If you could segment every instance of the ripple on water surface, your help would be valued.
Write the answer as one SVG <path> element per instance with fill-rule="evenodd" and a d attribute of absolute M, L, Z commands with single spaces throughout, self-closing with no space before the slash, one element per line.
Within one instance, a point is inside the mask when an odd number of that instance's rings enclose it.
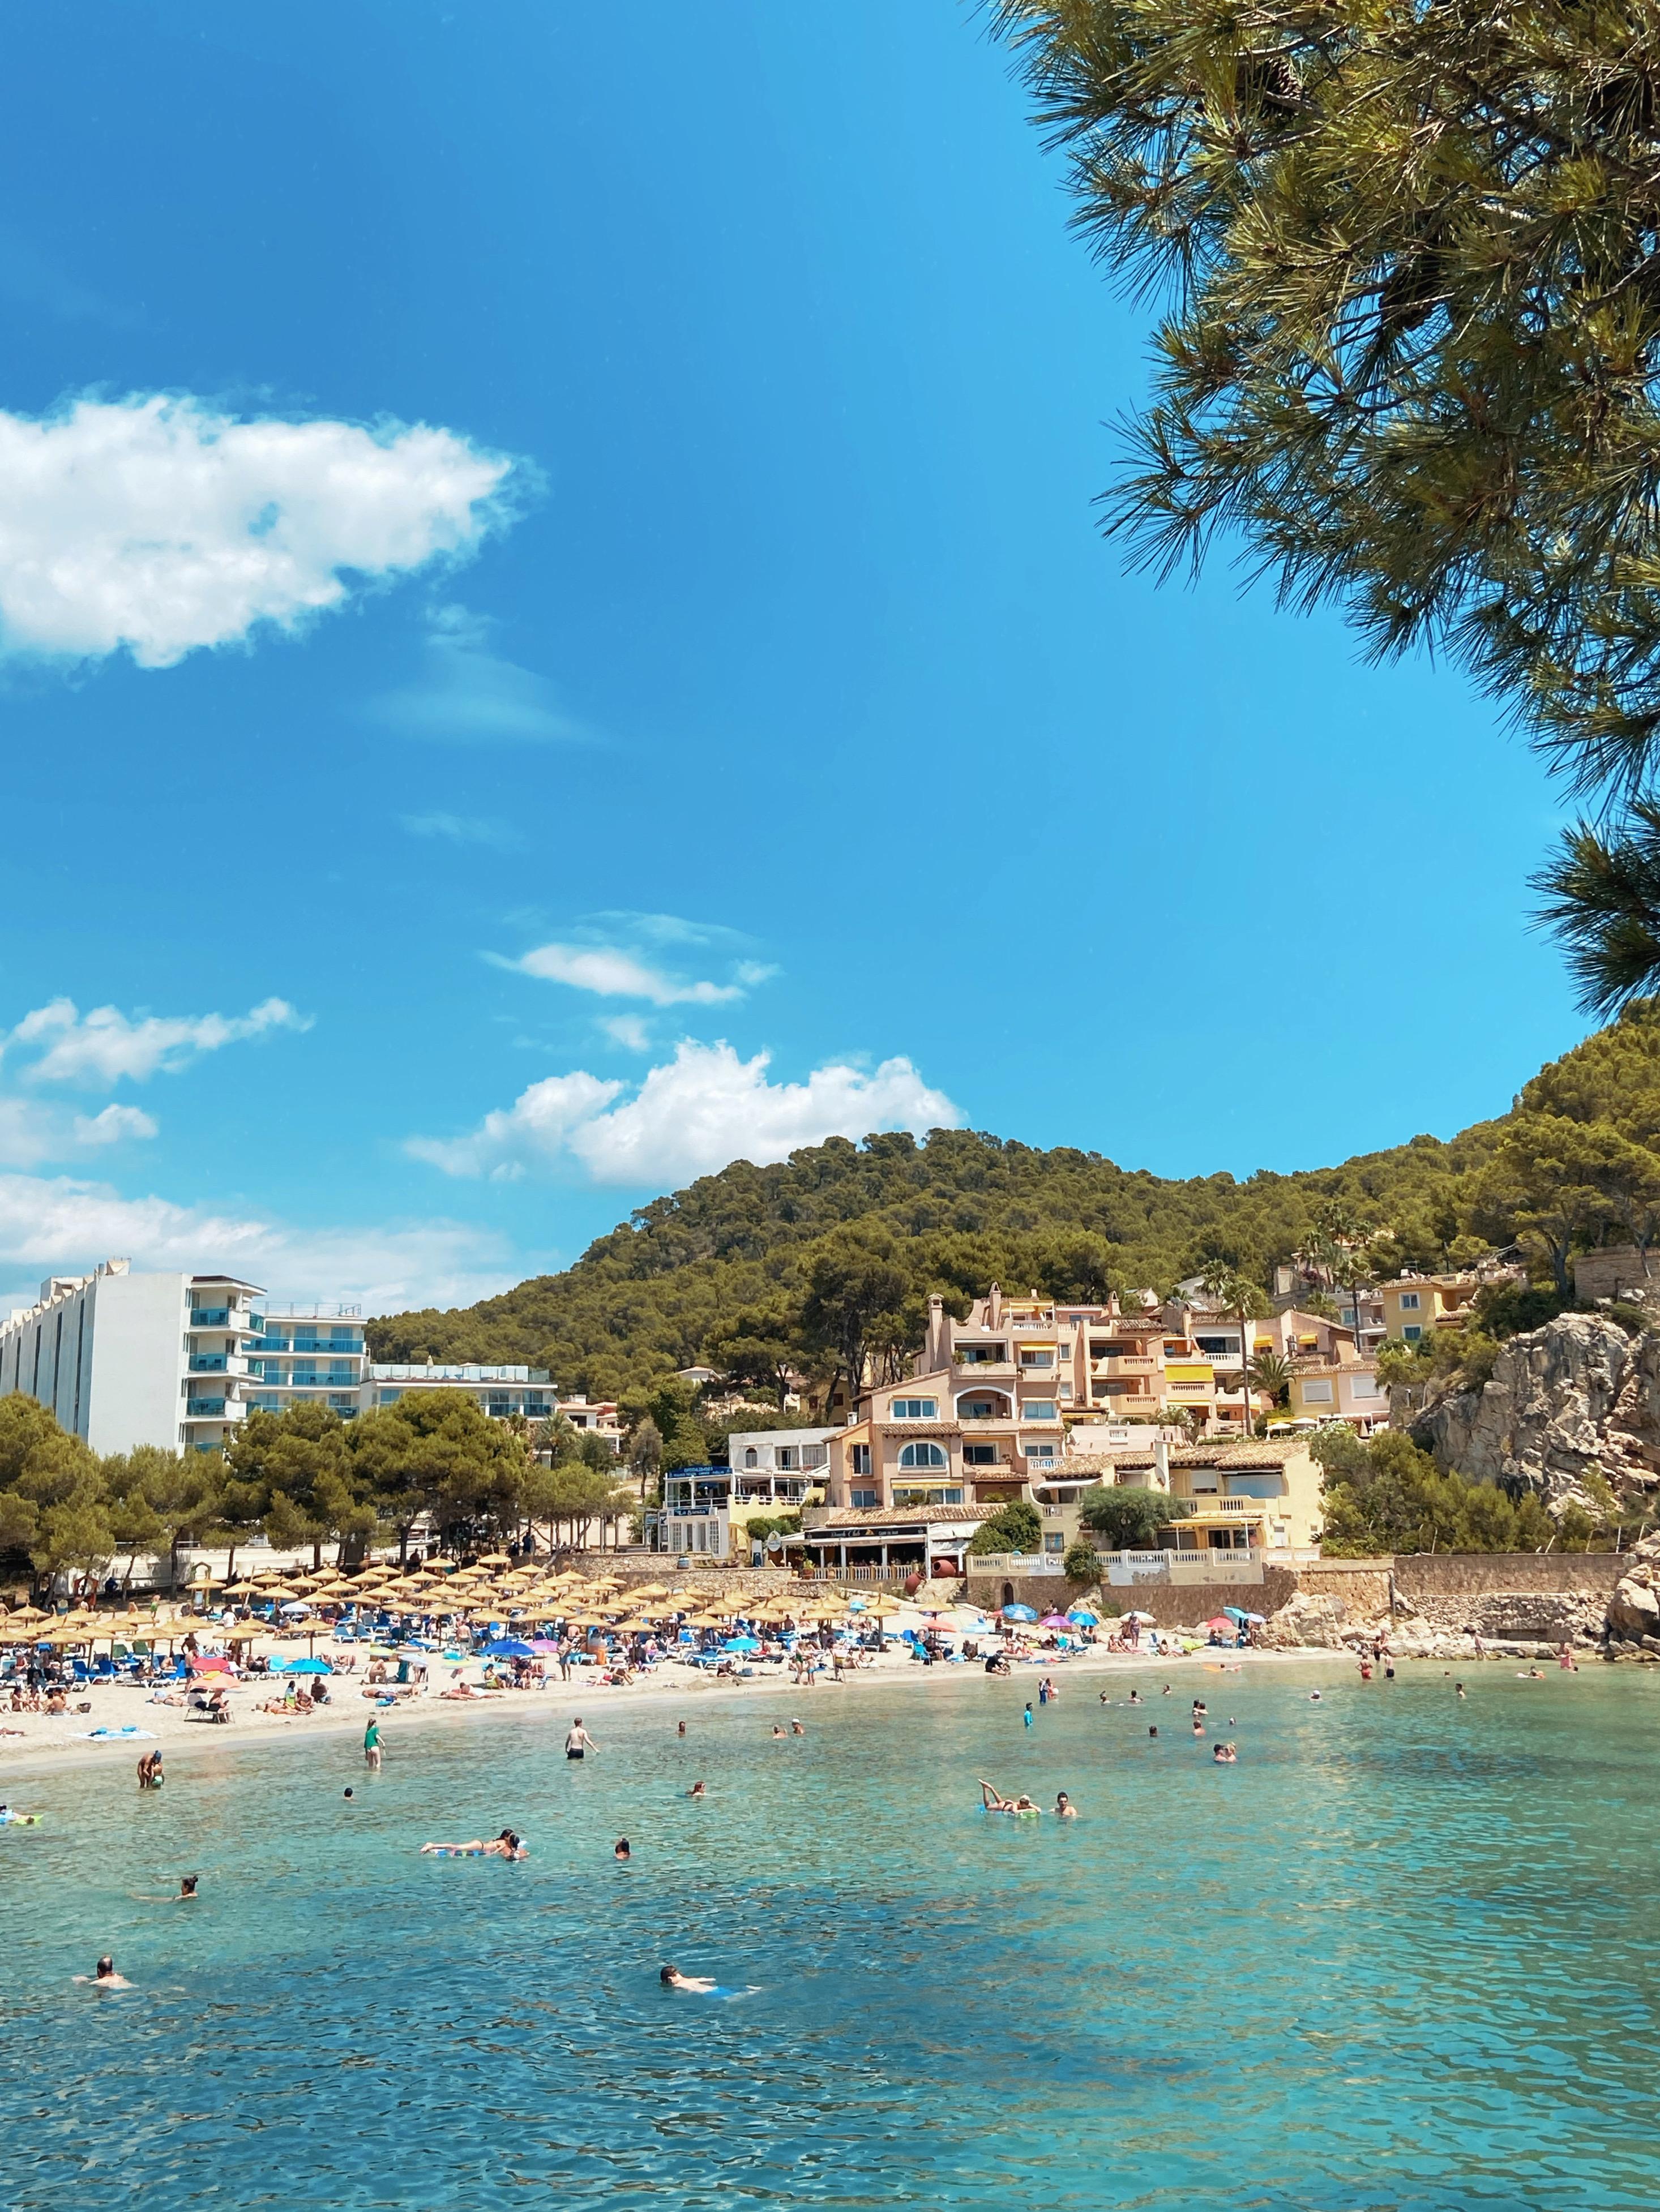
<path fill-rule="evenodd" d="M 1142 1678 L 1144 1706 L 1098 1704 L 1099 1678 L 1073 1678 L 1029 1734 L 1019 1723 L 1028 1686 L 960 1677 L 802 1699 L 810 1734 L 775 1743 L 770 1705 L 691 1706 L 684 1742 L 661 1710 L 590 1714 L 602 1754 L 568 1767 L 552 1698 L 534 1723 L 389 1735 L 385 1772 L 367 1778 L 350 1743 L 289 1741 L 180 1768 L 159 1797 L 139 1797 L 125 1769 L 76 1770 L 31 1784 L 47 1825 L 0 1832 L 0 2201 L 12 2212 L 172 2205 L 472 2211 L 488 2196 L 584 2207 L 1110 2206 L 1181 2212 L 1621 2212 L 1656 2202 L 1647 1950 L 1660 1848 L 1652 1813 L 1660 1684 L 1627 1670 L 1534 1684 L 1473 1668 L 1463 1704 L 1436 1668 L 1375 1684 L 1294 1668 Z M 1085 1815 L 1074 1824 L 993 1820 L 975 1809 L 980 1774 L 1049 1803 L 1065 1787 Z M 524 1865 L 420 1859 L 429 1835 L 491 1833 L 512 1820 L 534 1847 Z M 1242 1749 L 1238 1767 L 1217 1769 L 1186 1724 L 1195 1692 Z M 666 1959 L 745 1992 L 718 2002 L 666 1995 L 656 1976 Z M 70 1983 L 106 1948 L 138 1986 L 98 1996 Z M 204 1875 L 197 1905 L 161 1901 L 183 1871 Z"/>

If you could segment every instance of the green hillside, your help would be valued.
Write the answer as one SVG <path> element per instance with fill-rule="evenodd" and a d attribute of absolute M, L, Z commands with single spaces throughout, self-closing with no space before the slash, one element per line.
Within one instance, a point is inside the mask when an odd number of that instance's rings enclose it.
<path fill-rule="evenodd" d="M 1445 1144 L 1429 1136 L 1318 1171 L 1166 1180 L 1070 1147 L 1046 1151 L 967 1131 L 832 1140 L 765 1169 L 742 1161 L 639 1210 L 562 1273 L 538 1278 L 467 1310 L 404 1313 L 371 1322 L 370 1339 L 378 1358 L 532 1361 L 547 1366 L 562 1389 L 614 1396 L 637 1395 L 672 1370 L 702 1360 L 761 1384 L 786 1357 L 817 1373 L 829 1371 L 850 1304 L 861 1308 L 869 1346 L 897 1356 L 920 1340 L 923 1300 L 937 1290 L 958 1307 L 991 1281 L 1079 1300 L 1145 1286 L 1160 1291 L 1217 1259 L 1265 1285 L 1335 1206 L 1375 1231 L 1369 1259 L 1377 1270 L 1440 1267 L 1493 1241 L 1523 1240 L 1541 1278 L 1563 1275 L 1572 1248 L 1645 1232 L 1649 1206 L 1660 1226 L 1660 1002 L 1646 1001 L 1540 1073 L 1502 1119 L 1474 1126 Z"/>

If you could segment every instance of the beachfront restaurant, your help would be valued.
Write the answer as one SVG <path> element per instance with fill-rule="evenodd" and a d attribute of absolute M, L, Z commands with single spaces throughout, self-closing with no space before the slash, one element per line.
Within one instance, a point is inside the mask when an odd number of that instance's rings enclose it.
<path fill-rule="evenodd" d="M 749 1518 L 781 1515 L 801 1509 L 806 1500 L 822 1494 L 817 1468 L 823 1463 L 822 1446 L 817 1461 L 798 1463 L 813 1447 L 787 1446 L 763 1466 L 685 1467 L 664 1474 L 661 1504 L 644 1515 L 647 1548 L 684 1559 L 728 1559 L 735 1546 L 743 1563 L 748 1564 L 750 1547 L 745 1531 Z"/>
<path fill-rule="evenodd" d="M 805 1510 L 800 1543 L 802 1565 L 807 1571 L 842 1580 L 903 1580 L 915 1573 L 927 1579 L 960 1577 L 965 1571 L 967 1546 L 987 1512 L 976 1507 L 915 1503 L 883 1509 L 826 1509 Z"/>

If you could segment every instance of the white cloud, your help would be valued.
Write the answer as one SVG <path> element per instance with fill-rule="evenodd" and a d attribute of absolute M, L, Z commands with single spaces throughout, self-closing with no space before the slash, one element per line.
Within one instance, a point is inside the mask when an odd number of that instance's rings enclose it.
<path fill-rule="evenodd" d="M 778 971 L 754 962 L 739 963 L 732 983 L 683 980 L 647 963 L 632 951 L 613 945 L 584 945 L 555 942 L 538 946 L 514 960 L 489 954 L 494 963 L 543 980 L 556 982 L 604 996 L 639 999 L 658 1006 L 727 1003 L 741 999 L 748 989 Z"/>
<path fill-rule="evenodd" d="M 45 1102 L 0 1096 L 0 1168 L 27 1168 L 72 1159 L 87 1152 L 105 1149 L 121 1141 L 149 1139 L 158 1134 L 155 1122 L 140 1109 L 125 1106 L 110 1106 L 94 1116 L 72 1115 Z"/>
<path fill-rule="evenodd" d="M 304 1031 L 312 1023 L 286 1001 L 273 996 L 241 1016 L 128 1017 L 112 1006 L 94 1008 L 82 1017 L 72 1000 L 61 998 L 27 1014 L 0 1045 L 9 1054 L 36 1048 L 38 1054 L 23 1072 L 28 1079 L 112 1085 L 124 1078 L 143 1082 L 157 1073 L 176 1073 L 197 1055 L 283 1029 Z"/>
<path fill-rule="evenodd" d="M 344 602 L 361 580 L 387 578 L 472 551 L 508 513 L 505 494 L 514 464 L 445 428 L 386 422 L 372 428 L 336 420 L 236 419 L 192 397 L 150 394 L 110 402 L 80 398 L 40 418 L 0 411 L 0 637 L 9 650 L 85 659 L 127 648 L 142 668 L 168 667 L 193 650 L 240 641 L 263 622 L 289 631 Z"/>
<path fill-rule="evenodd" d="M 94 1116 L 75 1115 L 72 1126 L 76 1138 L 83 1146 L 103 1146 L 133 1139 L 148 1140 L 158 1135 L 158 1124 L 140 1109 L 112 1103 Z"/>
<path fill-rule="evenodd" d="M 499 1238 L 446 1219 L 314 1231 L 149 1197 L 129 1200 L 106 1186 L 70 1178 L 0 1174 L 0 1265 L 44 1274 L 83 1272 L 112 1254 L 130 1257 L 138 1269 L 232 1273 L 256 1281 L 278 1297 L 360 1300 L 371 1313 L 414 1305 L 463 1304 L 498 1293 L 521 1279 Z"/>
<path fill-rule="evenodd" d="M 652 1041 L 648 1024 L 643 1018 L 629 1013 L 603 1018 L 599 1024 L 599 1030 L 623 1049 L 642 1054 L 650 1049 Z"/>
<path fill-rule="evenodd" d="M 606 1081 L 580 1071 L 567 1076 L 549 1078 L 530 1086 L 510 1109 L 492 1111 L 473 1135 L 449 1140 L 412 1137 L 404 1146 L 409 1153 L 454 1176 L 488 1176 L 496 1180 L 512 1180 L 523 1174 L 526 1158 L 549 1159 L 557 1156 L 576 1133 L 626 1088 L 620 1081 Z"/>
<path fill-rule="evenodd" d="M 462 817 L 443 812 L 434 812 L 398 817 L 399 824 L 409 835 L 465 845 L 472 845 L 505 850 L 520 848 L 524 842 L 519 834 L 506 823 L 485 818 Z"/>
<path fill-rule="evenodd" d="M 590 733 L 562 711 L 549 681 L 489 650 L 494 625 L 463 606 L 452 605 L 436 610 L 430 619 L 420 683 L 372 698 L 362 710 L 365 719 L 406 736 L 437 741 L 515 743 L 585 740 Z"/>
<path fill-rule="evenodd" d="M 452 1140 L 413 1138 L 405 1149 L 451 1175 L 511 1178 L 569 1157 L 597 1182 L 666 1188 L 743 1158 L 767 1164 L 836 1133 L 856 1139 L 874 1130 L 959 1126 L 964 1116 L 948 1097 L 925 1086 L 909 1059 L 894 1057 L 868 1073 L 845 1063 L 828 1063 L 796 1085 L 768 1082 L 769 1054 L 744 1061 L 725 1041 L 708 1046 L 689 1040 L 679 1044 L 673 1060 L 653 1068 L 631 1097 L 622 1097 L 626 1086 L 580 1072 L 531 1085 L 510 1109 L 494 1110 L 471 1135 Z"/>

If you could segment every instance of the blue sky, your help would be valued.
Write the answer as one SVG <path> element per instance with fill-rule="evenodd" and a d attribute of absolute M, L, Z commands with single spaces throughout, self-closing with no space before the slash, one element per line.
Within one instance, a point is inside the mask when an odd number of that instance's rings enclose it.
<path fill-rule="evenodd" d="M 42 4 L 15 17 L 0 111 L 0 713 L 6 726 L 0 1057 L 0 1295 L 119 1251 L 145 1265 L 234 1267 L 281 1294 L 450 1304 L 567 1261 L 636 1203 L 706 1169 L 846 1131 L 953 1121 L 1040 1145 L 1072 1143 L 1168 1174 L 1312 1165 L 1488 1115 L 1581 1031 L 1554 951 L 1527 928 L 1525 883 L 1561 810 L 1540 768 L 1449 670 L 1365 666 L 1338 621 L 1285 616 L 1223 566 L 1194 588 L 1126 577 L 1091 509 L 1145 373 L 1146 326 L 1092 269 L 1000 52 L 952 0 L 838 0 L 836 6 L 298 4 L 258 13 L 129 3 L 117 10 Z"/>

